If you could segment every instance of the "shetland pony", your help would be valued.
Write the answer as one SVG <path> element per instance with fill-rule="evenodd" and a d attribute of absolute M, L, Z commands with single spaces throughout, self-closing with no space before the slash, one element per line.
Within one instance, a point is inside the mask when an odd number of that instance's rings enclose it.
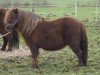
<path fill-rule="evenodd" d="M 48 51 L 53 51 L 58 50 L 65 47 L 67 45 L 69 45 L 72 50 L 77 56 L 79 61 L 79 65 L 82 66 L 86 66 L 87 64 L 88 48 L 88 44 L 86 32 L 85 27 L 80 21 L 74 18 L 70 17 L 65 17 L 50 21 L 48 21 L 40 17 L 34 13 L 29 12 L 25 12 L 21 10 L 17 9 L 12 9 L 8 11 L 7 11 L 4 22 L 5 22 L 6 26 L 6 28 L 9 32 L 10 31 L 16 30 L 21 33 L 26 43 L 30 49 L 31 51 L 33 61 L 32 59 L 32 65 L 35 69 L 36 67 L 37 69 L 38 65 L 37 57 L 39 53 L 39 48 L 41 48 Z"/>
<path fill-rule="evenodd" d="M 3 36 L 3 42 L 4 42 L 1 48 L 2 51 L 6 51 L 4 50 L 9 51 L 13 50 L 12 49 L 12 47 L 19 47 L 19 41 L 18 34 L 15 30 L 11 33 L 15 34 L 12 36 L 12 35 L 13 34 L 6 35 L 8 36 Z M 5 35 L 7 32 L 5 29 L 5 25 L 3 20 L 4 20 L 5 15 L 8 10 L 9 9 L 0 9 L 0 33 L 1 35 Z M 8 49 L 6 50 L 6 46 L 8 45 Z M 16 39 L 15 40 L 17 41 L 12 41 L 14 40 L 14 38 Z M 13 37 L 14 36 L 16 36 L 16 38 L 14 37 Z"/>

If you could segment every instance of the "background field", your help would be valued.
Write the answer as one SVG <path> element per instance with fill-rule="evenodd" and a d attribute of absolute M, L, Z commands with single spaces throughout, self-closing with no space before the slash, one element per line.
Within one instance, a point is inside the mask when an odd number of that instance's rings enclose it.
<path fill-rule="evenodd" d="M 61 4 L 68 3 L 81 2 L 95 2 L 100 0 L 66 0 L 68 1 L 64 0 L 46 0 L 45 1 L 49 1 L 48 2 L 57 4 L 57 3 Z M 44 0 L 18 0 L 16 1 L 25 2 L 43 2 Z M 0 2 L 6 2 L 8 0 L 0 0 Z M 13 0 L 11 1 L 15 1 L 17 0 Z"/>
<path fill-rule="evenodd" d="M 77 15 L 77 19 L 81 20 L 86 26 L 86 28 L 88 39 L 89 48 L 88 55 L 89 53 L 88 60 L 88 66 L 86 67 L 80 67 L 74 66 L 78 64 L 77 57 L 75 55 L 68 46 L 65 48 L 61 50 L 53 52 L 43 51 L 45 50 L 40 49 L 40 53 L 38 58 L 39 64 L 39 69 L 33 69 L 31 66 L 31 58 L 29 54 L 29 56 L 19 57 L 21 56 L 6 58 L 0 58 L 0 75 L 100 75 L 100 14 L 98 14 L 98 21 L 95 21 L 96 17 L 96 14 L 94 14 L 96 7 L 90 6 L 92 7 L 78 7 Z M 74 16 L 74 8 L 73 6 L 71 7 L 40 7 L 36 7 L 35 9 L 35 13 L 45 18 L 51 19 L 55 19 L 61 17 L 67 16 L 67 15 L 75 17 Z M 93 4 L 96 0 L 63 0 L 49 0 L 47 1 L 51 4 L 59 4 L 64 5 L 62 4 L 70 3 L 72 4 L 77 1 L 79 2 L 83 2 L 85 1 L 87 3 L 89 2 Z M 27 11 L 31 11 L 31 8 L 19 8 Z M 27 46 L 23 44 L 23 42 L 21 39 L 21 45 Z M 100 7 L 98 7 L 98 12 L 100 12 Z M 0 46 L 2 43 L 1 37 Z M 24 2 L 26 0 L 20 0 Z M 27 0 L 31 2 L 33 0 Z M 38 2 L 41 0 L 35 0 Z M 20 52 L 20 50 L 18 50 L 16 51 Z"/>

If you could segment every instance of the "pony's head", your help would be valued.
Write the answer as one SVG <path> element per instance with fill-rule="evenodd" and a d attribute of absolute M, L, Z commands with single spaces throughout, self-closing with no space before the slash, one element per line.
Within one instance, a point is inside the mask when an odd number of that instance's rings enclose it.
<path fill-rule="evenodd" d="M 9 31 L 13 31 L 17 26 L 18 22 L 18 18 L 19 14 L 18 13 L 18 9 L 12 9 L 8 11 L 5 16 L 4 22 L 6 25 L 6 30 Z"/>
<path fill-rule="evenodd" d="M 18 30 L 18 31 L 27 35 L 30 35 L 36 27 L 40 21 L 41 22 L 42 22 L 42 18 L 35 14 L 36 13 L 27 12 L 29 11 L 24 11 L 17 9 L 12 9 L 8 11 L 7 11 L 4 22 L 5 22 L 6 26 L 6 30 L 9 31 Z"/>

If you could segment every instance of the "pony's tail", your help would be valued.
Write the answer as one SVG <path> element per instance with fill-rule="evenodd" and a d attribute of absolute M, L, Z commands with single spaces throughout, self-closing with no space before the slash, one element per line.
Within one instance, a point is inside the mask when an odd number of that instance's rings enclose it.
<path fill-rule="evenodd" d="M 13 43 L 13 48 L 15 48 L 19 49 L 19 36 L 17 31 L 15 29 L 12 33 Z"/>
<path fill-rule="evenodd" d="M 86 33 L 85 26 L 83 25 L 81 25 L 81 37 L 80 48 L 82 51 L 82 57 L 84 65 L 86 66 L 87 64 L 88 51 L 88 41 Z"/>

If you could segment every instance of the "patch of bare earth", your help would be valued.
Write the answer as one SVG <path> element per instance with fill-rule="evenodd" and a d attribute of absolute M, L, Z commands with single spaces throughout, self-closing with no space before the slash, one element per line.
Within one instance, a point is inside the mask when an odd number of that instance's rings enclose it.
<path fill-rule="evenodd" d="M 3 58 L 4 59 L 13 57 L 20 56 L 20 57 L 27 56 L 31 55 L 31 53 L 29 49 L 30 48 L 25 47 L 21 47 L 23 46 L 19 47 L 19 49 L 15 49 L 11 51 L 6 51 L 8 52 L 4 51 L 0 51 L 0 58 Z"/>

